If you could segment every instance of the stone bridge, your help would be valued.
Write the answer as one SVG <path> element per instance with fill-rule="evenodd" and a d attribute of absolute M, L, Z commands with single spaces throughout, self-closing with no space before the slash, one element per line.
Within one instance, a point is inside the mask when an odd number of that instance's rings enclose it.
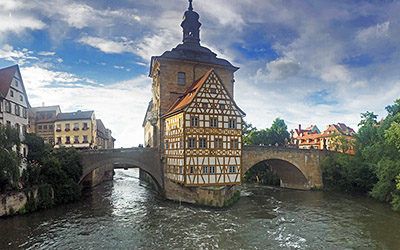
<path fill-rule="evenodd" d="M 305 190 L 323 188 L 321 169 L 320 164 L 321 160 L 327 155 L 326 151 L 289 148 L 282 148 L 266 146 L 245 146 L 243 149 L 242 168 L 244 174 L 251 168 L 257 164 L 263 162 L 267 164 L 281 179 L 281 187 Z M 164 188 L 164 176 L 159 153 L 157 149 L 140 147 L 136 148 L 82 151 L 81 156 L 81 162 L 83 166 L 83 174 L 81 180 L 82 183 L 88 183 L 92 186 L 96 185 L 104 180 L 112 179 L 113 168 L 139 168 L 148 174 L 147 178 L 152 178 L 161 190 Z"/>
<path fill-rule="evenodd" d="M 139 168 L 151 176 L 159 188 L 163 189 L 163 173 L 160 164 L 160 156 L 157 149 L 151 148 L 135 147 L 137 148 L 126 148 L 102 150 L 90 150 L 81 152 L 81 163 L 83 166 L 83 174 L 80 182 L 90 186 L 94 186 L 105 180 L 112 179 L 113 169 L 116 168 Z"/>
<path fill-rule="evenodd" d="M 312 188 L 318 189 L 323 187 L 322 176 L 320 165 L 321 161 L 326 155 L 330 153 L 329 151 L 303 149 L 268 146 L 245 146 L 242 155 L 242 165 L 243 173 L 245 173 L 251 168 L 257 164 L 263 162 L 270 166 L 271 170 L 279 176 L 281 180 L 281 187 L 305 190 L 314 189 Z"/>

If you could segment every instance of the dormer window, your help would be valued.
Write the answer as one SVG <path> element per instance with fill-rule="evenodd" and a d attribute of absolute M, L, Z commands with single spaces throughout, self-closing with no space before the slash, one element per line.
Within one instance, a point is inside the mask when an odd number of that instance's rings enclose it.
<path fill-rule="evenodd" d="M 13 90 L 10 90 L 10 96 L 13 97 L 14 97 L 14 93 Z"/>
<path fill-rule="evenodd" d="M 185 72 L 178 72 L 177 81 L 179 85 L 185 85 L 186 83 L 186 76 Z"/>

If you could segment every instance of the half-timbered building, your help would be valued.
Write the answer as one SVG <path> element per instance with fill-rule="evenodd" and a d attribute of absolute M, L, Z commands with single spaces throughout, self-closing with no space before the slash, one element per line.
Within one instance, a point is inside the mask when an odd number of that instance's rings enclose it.
<path fill-rule="evenodd" d="M 167 177 L 173 181 L 188 186 L 216 186 L 241 184 L 242 122 L 244 113 L 236 104 L 224 86 L 214 70 L 209 70 L 206 74 L 192 84 L 187 90 L 172 106 L 165 116 L 165 143 L 166 169 Z"/>

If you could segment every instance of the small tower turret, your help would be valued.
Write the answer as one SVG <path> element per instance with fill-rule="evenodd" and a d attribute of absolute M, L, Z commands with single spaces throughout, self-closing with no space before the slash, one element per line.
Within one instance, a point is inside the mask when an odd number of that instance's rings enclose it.
<path fill-rule="evenodd" d="M 194 43 L 199 44 L 200 42 L 200 30 L 201 24 L 199 21 L 199 14 L 193 10 L 192 0 L 189 0 L 189 6 L 188 10 L 184 13 L 183 22 L 182 20 L 181 26 L 183 29 L 183 42 L 186 43 Z"/>

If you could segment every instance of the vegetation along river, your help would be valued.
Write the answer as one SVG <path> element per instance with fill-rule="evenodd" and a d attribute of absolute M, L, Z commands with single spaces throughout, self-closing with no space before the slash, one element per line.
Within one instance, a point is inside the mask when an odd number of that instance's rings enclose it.
<path fill-rule="evenodd" d="M 0 249 L 24 248 L 31 249 L 214 249 L 328 249 L 400 249 L 400 214 L 391 211 L 389 206 L 364 197 L 347 196 L 342 194 L 285 190 L 251 185 L 244 188 L 239 202 L 227 209 L 213 209 L 196 207 L 162 200 L 138 180 L 138 170 L 120 170 L 116 172 L 114 181 L 102 184 L 86 195 L 80 202 L 30 214 L 0 220 Z"/>

